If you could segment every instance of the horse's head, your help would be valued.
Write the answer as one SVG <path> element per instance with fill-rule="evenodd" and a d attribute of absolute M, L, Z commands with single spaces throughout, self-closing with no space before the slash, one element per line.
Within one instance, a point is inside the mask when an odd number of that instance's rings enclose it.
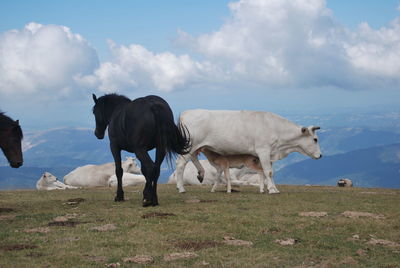
<path fill-rule="evenodd" d="M 99 139 L 103 139 L 105 134 L 105 131 L 107 127 L 108 123 L 106 118 L 104 108 L 105 110 L 104 104 L 102 100 L 97 98 L 95 94 L 92 94 L 95 105 L 93 107 L 93 113 L 95 117 L 96 127 L 94 134 Z"/>
<path fill-rule="evenodd" d="M 12 121 L 11 124 L 7 124 L 7 126 L 2 127 L 0 134 L 0 146 L 4 154 L 9 162 L 11 167 L 16 168 L 22 166 L 23 162 L 23 158 L 21 145 L 21 141 L 23 137 L 23 134 L 19 124 L 19 120 L 15 121 Z"/>

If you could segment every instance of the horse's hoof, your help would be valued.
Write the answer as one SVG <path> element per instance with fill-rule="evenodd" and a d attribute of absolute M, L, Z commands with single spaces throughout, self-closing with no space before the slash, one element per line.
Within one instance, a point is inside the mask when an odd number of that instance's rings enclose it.
<path fill-rule="evenodd" d="M 125 201 L 124 198 L 125 197 L 120 197 L 116 196 L 114 200 L 116 202 L 121 202 Z"/>
<path fill-rule="evenodd" d="M 153 202 L 152 202 L 149 200 L 143 199 L 142 204 L 143 207 L 153 206 Z"/>

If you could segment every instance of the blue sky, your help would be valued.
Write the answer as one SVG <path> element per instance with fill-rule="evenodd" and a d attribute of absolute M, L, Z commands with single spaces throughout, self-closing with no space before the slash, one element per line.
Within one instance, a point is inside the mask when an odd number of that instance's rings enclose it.
<path fill-rule="evenodd" d="M 175 113 L 192 108 L 269 110 L 279 113 L 307 113 L 316 114 L 347 110 L 396 109 L 400 95 L 400 1 L 384 0 L 323 1 L 319 0 L 289 1 L 264 0 L 221 1 L 207 0 L 179 1 L 34 1 L 2 0 L 0 6 L 0 108 L 29 128 L 46 128 L 62 126 L 93 126 L 91 93 L 103 94 L 116 91 L 133 98 L 149 94 L 161 95 L 170 103 Z"/>

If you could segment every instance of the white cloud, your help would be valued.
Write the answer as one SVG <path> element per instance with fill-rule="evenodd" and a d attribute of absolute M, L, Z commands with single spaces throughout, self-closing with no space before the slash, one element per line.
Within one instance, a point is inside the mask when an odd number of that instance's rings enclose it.
<path fill-rule="evenodd" d="M 168 52 L 156 54 L 139 45 L 124 46 L 110 45 L 115 57 L 113 61 L 103 63 L 90 79 L 98 84 L 100 89 L 105 91 L 133 87 L 152 87 L 165 91 L 170 91 L 180 87 L 189 87 L 197 83 L 204 83 L 210 86 L 218 84 L 230 87 L 238 85 L 256 85 L 268 88 L 299 88 L 332 87 L 352 90 L 382 86 L 382 81 L 390 81 L 389 86 L 400 83 L 400 18 L 393 21 L 389 27 L 375 30 L 364 23 L 356 31 L 352 31 L 337 23 L 331 11 L 327 8 L 324 0 L 242 0 L 228 4 L 232 14 L 221 27 L 215 32 L 194 36 L 182 31 L 178 31 L 177 43 L 183 48 L 198 55 L 201 60 L 195 60 L 187 54 L 179 56 Z"/>
<path fill-rule="evenodd" d="M 71 94 L 78 86 L 74 77 L 90 74 L 98 67 L 98 58 L 96 52 L 82 36 L 72 33 L 70 29 L 64 26 L 52 25 L 43 25 L 35 23 L 29 23 L 21 30 L 11 30 L 0 35 L 0 94 L 4 96 L 18 95 L 63 97 Z"/>
<path fill-rule="evenodd" d="M 0 38 L 0 94 L 14 92 L 35 93 L 40 91 L 55 93 L 59 95 L 68 95 L 78 88 L 96 88 L 104 92 L 118 91 L 123 92 L 137 88 L 169 91 L 201 84 L 205 89 L 216 86 L 250 88 L 254 86 L 273 89 L 288 88 L 340 88 L 349 90 L 371 88 L 394 87 L 400 85 L 400 17 L 381 29 L 373 29 L 365 22 L 354 31 L 344 27 L 334 18 L 334 14 L 327 8 L 324 0 L 242 0 L 228 4 L 231 14 L 218 30 L 197 36 L 178 30 L 177 44 L 188 52 L 180 55 L 169 52 L 155 53 L 140 45 L 136 44 L 126 46 L 109 42 L 113 57 L 111 61 L 102 62 L 99 66 L 96 52 L 80 35 L 72 33 L 67 27 L 52 25 L 29 24 L 21 31 L 15 30 L 4 33 Z"/>
<path fill-rule="evenodd" d="M 203 67 L 203 65 L 194 61 L 187 55 L 183 55 L 177 56 L 168 52 L 156 54 L 151 52 L 142 46 L 138 45 L 122 46 L 117 46 L 114 42 L 109 41 L 110 47 L 115 59 L 111 62 L 103 62 L 93 75 L 82 77 L 82 80 L 90 80 L 88 84 L 97 85 L 100 90 L 105 92 L 109 92 L 137 87 L 154 88 L 164 91 L 170 91 L 198 78 Z"/>

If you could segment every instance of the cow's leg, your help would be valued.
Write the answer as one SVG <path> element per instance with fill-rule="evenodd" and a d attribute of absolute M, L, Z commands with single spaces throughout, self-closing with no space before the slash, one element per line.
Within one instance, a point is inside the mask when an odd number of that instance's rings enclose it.
<path fill-rule="evenodd" d="M 225 178 L 227 185 L 227 193 L 231 193 L 231 179 L 229 170 L 229 166 L 227 166 L 226 168 L 225 166 L 224 173 Z"/>
<path fill-rule="evenodd" d="M 183 179 L 184 171 L 186 165 L 190 158 L 190 156 L 186 155 L 179 155 L 176 161 L 176 174 L 177 186 L 179 193 L 183 193 L 186 192 L 183 185 L 184 183 Z"/>
<path fill-rule="evenodd" d="M 215 182 L 211 190 L 211 192 L 215 192 L 217 188 L 218 184 L 218 183 L 222 181 L 221 179 L 223 170 L 222 168 L 216 165 L 213 165 L 216 169 L 217 170 Z"/>
<path fill-rule="evenodd" d="M 195 155 L 191 155 L 191 159 L 194 165 L 197 169 L 198 171 L 198 175 L 197 177 L 200 183 L 202 183 L 204 179 L 205 173 L 205 171 L 203 167 L 199 161 L 196 153 Z"/>
<path fill-rule="evenodd" d="M 273 174 L 272 167 L 272 163 L 269 156 L 270 152 L 268 151 L 260 151 L 262 152 L 257 152 L 263 171 L 263 177 L 260 181 L 260 185 L 264 185 L 264 179 L 266 179 L 267 184 L 267 188 L 270 194 L 280 193 L 276 187 L 275 184 L 271 175 Z M 260 188 L 260 193 L 262 190 L 260 186 Z"/>
<path fill-rule="evenodd" d="M 122 184 L 122 179 L 123 171 L 121 163 L 121 158 L 120 149 L 110 143 L 110 146 L 112 154 L 114 159 L 115 165 L 115 172 L 117 179 L 117 189 L 116 196 L 114 200 L 117 202 L 122 201 L 124 201 L 124 194 Z"/>

